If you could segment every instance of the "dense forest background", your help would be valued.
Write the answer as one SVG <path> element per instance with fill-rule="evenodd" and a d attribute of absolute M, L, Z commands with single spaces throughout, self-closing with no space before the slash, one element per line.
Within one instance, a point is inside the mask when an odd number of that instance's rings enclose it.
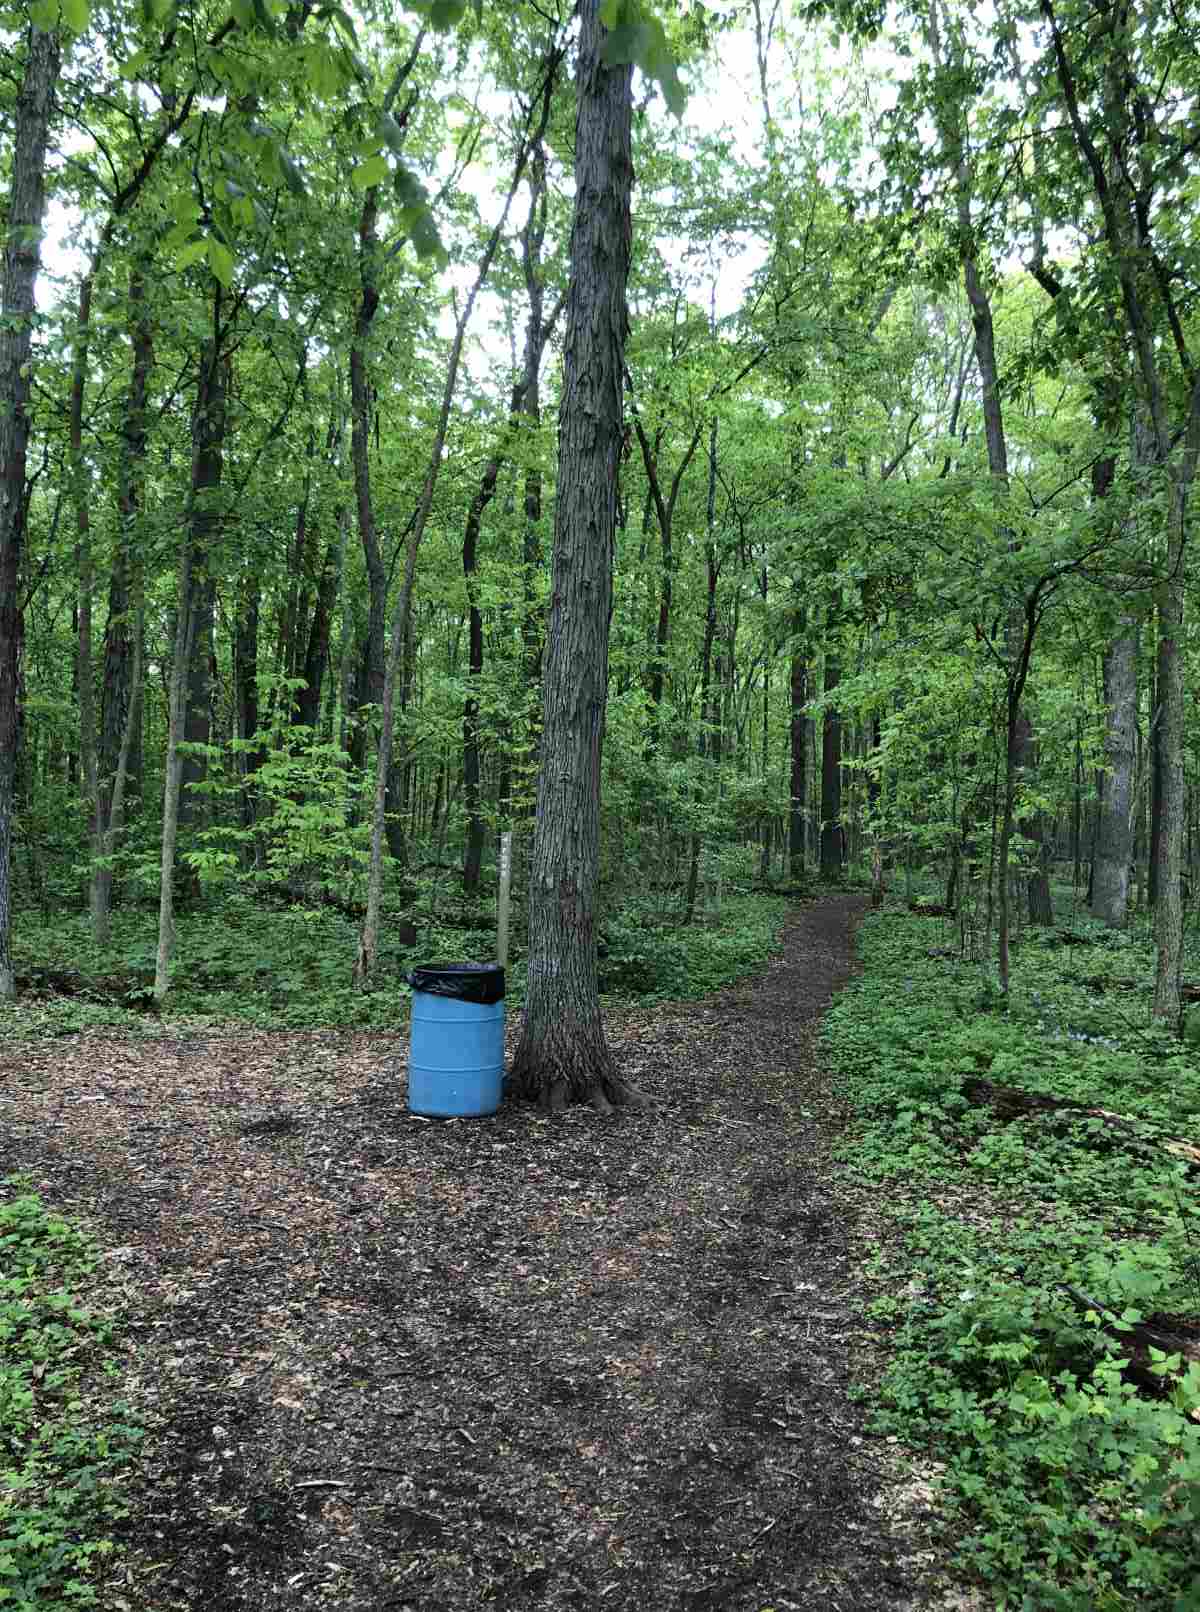
<path fill-rule="evenodd" d="M 983 11 L 944 0 L 883 11 L 751 4 L 683 7 L 658 26 L 629 4 L 605 9 L 635 73 L 633 244 L 603 772 L 600 874 L 607 913 L 631 898 L 690 925 L 738 888 L 853 875 L 936 892 L 1007 991 L 1011 936 L 1051 920 L 1051 876 L 1114 929 L 1138 906 L 1156 913 L 1156 1015 L 1178 1018 L 1183 899 L 1197 855 L 1188 504 L 1200 440 L 1200 385 L 1195 367 L 1196 19 L 1191 9 L 1049 1 Z M 85 910 L 100 947 L 125 915 L 161 913 L 155 991 L 170 988 L 175 919 L 214 896 L 361 917 L 374 820 L 386 831 L 385 934 L 403 935 L 415 902 L 480 899 L 494 877 L 497 832 L 516 829 L 519 896 L 537 775 L 575 127 L 571 10 L 431 0 L 402 12 L 257 0 L 221 5 L 76 1 L 1 10 L 0 159 L 7 236 L 0 643 L 0 831 L 11 852 L 0 988 L 15 990 L 8 915 Z M 29 111 L 42 94 L 47 213 L 35 320 L 21 317 L 22 273 L 32 286 Z M 30 432 L 16 484 L 15 428 Z"/>

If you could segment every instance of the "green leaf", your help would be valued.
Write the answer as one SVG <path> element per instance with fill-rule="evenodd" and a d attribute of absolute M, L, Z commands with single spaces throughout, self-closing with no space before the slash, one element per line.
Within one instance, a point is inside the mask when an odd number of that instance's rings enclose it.
<path fill-rule="evenodd" d="M 605 9 L 614 12 L 614 25 L 604 41 L 601 54 L 603 62 L 610 67 L 630 63 L 637 66 L 645 76 L 661 88 L 669 108 L 676 117 L 681 116 L 686 102 L 686 92 L 678 75 L 677 66 L 661 20 L 625 0 Z"/>
<path fill-rule="evenodd" d="M 88 27 L 90 11 L 88 0 L 60 0 L 62 21 L 73 34 L 82 34 Z"/>
<path fill-rule="evenodd" d="M 351 183 L 355 188 L 363 190 L 379 184 L 387 178 L 389 170 L 386 158 L 380 154 L 367 160 L 354 169 L 351 174 Z"/>
<path fill-rule="evenodd" d="M 209 243 L 205 238 L 189 242 L 183 246 L 176 255 L 176 267 L 181 271 L 191 266 L 206 256 Z"/>
<path fill-rule="evenodd" d="M 380 135 L 395 155 L 400 156 L 404 148 L 404 136 L 403 131 L 394 116 L 388 112 L 384 112 L 380 117 L 378 126 Z"/>
<path fill-rule="evenodd" d="M 410 237 L 418 258 L 444 258 L 444 251 L 431 210 L 427 208 L 415 217 L 412 223 Z"/>
<path fill-rule="evenodd" d="M 136 80 L 140 76 L 150 59 L 150 52 L 146 50 L 139 50 L 120 66 L 119 71 L 120 77 L 128 81 Z"/>
<path fill-rule="evenodd" d="M 199 208 L 193 196 L 186 190 L 175 190 L 168 196 L 167 205 L 172 217 L 181 223 L 193 224 L 200 215 Z"/>
<path fill-rule="evenodd" d="M 428 200 L 423 186 L 418 178 L 404 164 L 398 164 L 393 175 L 393 186 L 396 197 L 402 208 L 408 210 L 420 211 L 428 207 Z"/>
<path fill-rule="evenodd" d="M 217 280 L 227 289 L 232 285 L 234 266 L 233 254 L 223 245 L 214 238 L 210 238 L 207 243 L 207 254 L 209 266 Z"/>

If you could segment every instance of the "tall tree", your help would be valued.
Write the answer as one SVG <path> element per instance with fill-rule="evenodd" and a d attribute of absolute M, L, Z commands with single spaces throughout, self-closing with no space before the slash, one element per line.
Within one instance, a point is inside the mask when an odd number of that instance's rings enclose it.
<path fill-rule="evenodd" d="M 1200 371 L 1191 348 L 1180 300 L 1196 290 L 1192 250 L 1177 227 L 1175 193 L 1195 152 L 1195 137 L 1174 127 L 1178 108 L 1164 96 L 1175 60 L 1194 62 L 1193 40 L 1173 13 L 1164 34 L 1156 9 L 1114 5 L 1099 9 L 1086 64 L 1072 57 L 1054 0 L 1039 0 L 1049 34 L 1052 71 L 1078 154 L 1101 213 L 1106 274 L 1116 280 L 1166 499 L 1163 567 L 1157 590 L 1157 731 L 1161 771 L 1161 817 L 1157 862 L 1155 1017 L 1174 1023 L 1179 1017 L 1182 950 L 1181 882 L 1185 820 L 1183 640 L 1188 502 L 1200 459 Z"/>
<path fill-rule="evenodd" d="M 599 858 L 601 756 L 605 725 L 613 553 L 617 516 L 617 479 L 622 440 L 622 388 L 628 323 L 626 297 L 632 233 L 632 67 L 604 64 L 601 0 L 581 0 L 576 90 L 575 200 L 559 426 L 559 478 L 552 561 L 552 594 L 544 670 L 542 748 L 530 873 L 528 984 L 522 1035 L 510 1072 L 514 1091 L 552 1111 L 584 1098 L 606 1113 L 616 1102 L 645 1101 L 619 1078 L 604 1036 L 598 994 L 596 916 Z"/>
<path fill-rule="evenodd" d="M 0 288 L 0 998 L 13 998 L 15 985 L 11 953 L 10 877 L 15 775 L 20 723 L 18 696 L 22 627 L 20 588 L 27 511 L 26 472 L 30 426 L 28 409 L 32 388 L 32 333 L 45 199 L 46 151 L 55 90 L 62 62 L 59 34 L 33 23 L 27 32 L 24 69 L 17 101 L 4 244 L 3 284 Z"/>

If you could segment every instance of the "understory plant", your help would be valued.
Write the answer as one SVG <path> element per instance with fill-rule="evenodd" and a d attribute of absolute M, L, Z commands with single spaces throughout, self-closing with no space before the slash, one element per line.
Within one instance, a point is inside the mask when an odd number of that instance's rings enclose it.
<path fill-rule="evenodd" d="M 40 1198 L 11 1179 L 0 1185 L 0 1608 L 29 1612 L 98 1604 L 97 1566 L 113 1549 L 105 1531 L 124 1513 L 118 1479 L 141 1437 L 124 1406 L 109 1397 L 115 1337 L 113 1323 L 85 1307 L 80 1294 L 94 1287 L 95 1256 L 80 1232 L 49 1209 Z"/>
<path fill-rule="evenodd" d="M 860 945 L 866 973 L 840 999 L 826 1023 L 826 1042 L 855 1115 L 846 1157 L 873 1183 L 897 1230 L 876 1255 L 874 1321 L 890 1350 L 890 1366 L 874 1398 L 873 1427 L 928 1450 L 943 1466 L 942 1486 L 960 1567 L 986 1585 L 1002 1609 L 1088 1612 L 1092 1608 L 1176 1612 L 1200 1610 L 1200 1571 L 1194 1546 L 1200 1519 L 1200 1366 L 1187 1352 L 1200 1338 L 1200 1209 L 1192 1154 L 1200 1102 L 1200 1066 L 1192 1049 L 1147 1020 L 1153 967 L 1149 938 L 1076 924 L 1069 941 L 1049 930 L 1015 952 L 1010 998 L 1004 1003 L 979 965 L 958 959 L 928 918 L 887 909 L 865 922 Z"/>
<path fill-rule="evenodd" d="M 350 973 L 359 929 L 353 912 L 323 904 L 272 904 L 255 891 L 234 886 L 211 890 L 179 917 L 167 1015 L 175 1029 L 239 1023 L 281 1029 L 351 1026 L 391 1030 L 407 1021 L 409 1000 L 406 973 L 415 964 L 486 961 L 496 954 L 495 906 L 486 897 L 464 898 L 455 879 L 434 874 L 414 877 L 391 897 L 381 930 L 378 965 L 369 992 L 355 988 Z M 18 935 L 17 970 L 20 990 L 16 1004 L 0 1003 L 0 1036 L 41 1037 L 105 1028 L 138 1035 L 160 1035 L 164 1028 L 150 994 L 155 954 L 155 914 L 150 908 L 128 907 L 113 913 L 110 944 L 95 946 L 86 913 L 26 914 Z M 665 914 L 653 899 L 614 893 L 602 915 L 599 938 L 599 984 L 603 994 L 649 1000 L 696 997 L 719 988 L 769 959 L 788 908 L 786 897 L 753 892 L 730 882 L 718 913 L 700 914 L 692 925 Z M 524 928 L 518 906 L 511 934 L 505 998 L 515 1011 L 525 998 Z"/>

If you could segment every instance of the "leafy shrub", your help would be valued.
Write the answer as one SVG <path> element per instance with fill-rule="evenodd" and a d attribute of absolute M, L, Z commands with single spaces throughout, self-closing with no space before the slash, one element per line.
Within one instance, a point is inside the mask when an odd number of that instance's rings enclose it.
<path fill-rule="evenodd" d="M 944 1495 L 962 1559 L 1008 1609 L 1089 1612 L 1094 1608 L 1184 1612 L 1200 1610 L 1194 1534 L 1200 1515 L 1200 1368 L 1151 1350 L 1158 1392 L 1128 1377 L 1124 1333 L 1147 1313 L 1200 1315 L 1200 1203 L 1184 1165 L 1162 1145 L 1172 1136 L 1192 1136 L 1200 1101 L 1200 1062 L 1178 1039 L 1148 1026 L 1129 982 L 1152 974 L 1146 942 L 1124 937 L 1119 945 L 1080 922 L 1081 945 L 1028 944 L 1015 955 L 1011 998 L 997 1014 L 976 966 L 930 955 L 922 920 L 887 911 L 863 926 L 865 975 L 840 998 L 826 1023 L 827 1044 L 858 1117 L 846 1153 L 860 1173 L 886 1184 L 886 1205 L 899 1224 L 900 1243 L 881 1252 L 875 1273 L 884 1287 L 873 1316 L 893 1330 L 891 1365 L 875 1398 L 875 1428 L 931 1448 L 945 1464 Z M 1011 1118 L 967 1098 L 963 1088 L 979 1078 L 1122 1115 L 1041 1110 Z M 1105 1308 L 1086 1312 L 1069 1290 Z"/>
<path fill-rule="evenodd" d="M 0 1607 L 19 1612 L 96 1604 L 96 1590 L 89 1580 L 93 1561 L 112 1549 L 101 1529 L 122 1512 L 112 1480 L 131 1455 L 140 1435 L 119 1403 L 107 1406 L 102 1423 L 89 1413 L 82 1397 L 91 1377 L 101 1370 L 112 1339 L 112 1326 L 82 1308 L 76 1293 L 88 1280 L 95 1261 L 75 1228 L 48 1211 L 36 1195 L 21 1193 L 0 1206 Z"/>
<path fill-rule="evenodd" d="M 670 925 L 651 921 L 646 913 L 631 905 L 603 921 L 600 948 L 600 991 L 650 1000 L 687 999 L 718 989 L 766 961 L 774 950 L 788 903 L 783 898 L 743 895 L 726 902 L 719 927 Z"/>

